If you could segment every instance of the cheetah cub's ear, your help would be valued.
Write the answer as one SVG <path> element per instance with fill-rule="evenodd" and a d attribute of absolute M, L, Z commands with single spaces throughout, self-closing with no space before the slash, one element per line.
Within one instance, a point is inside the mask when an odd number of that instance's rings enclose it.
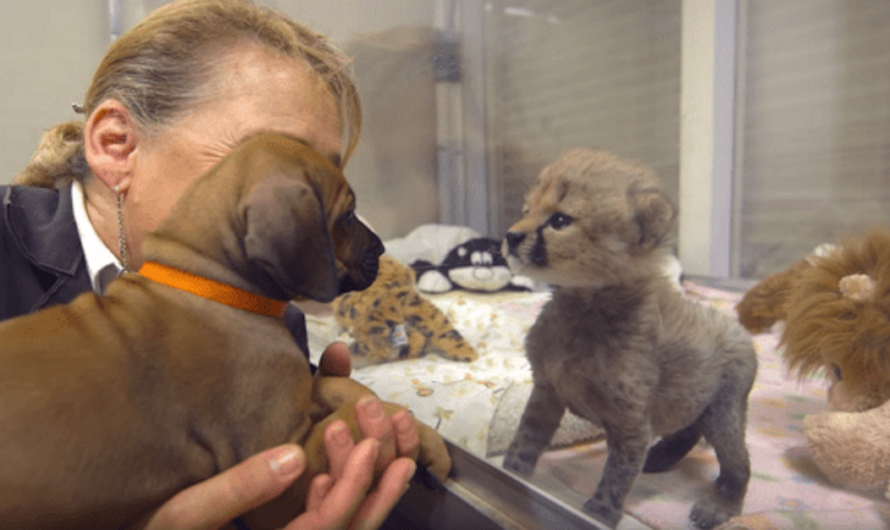
<path fill-rule="evenodd" d="M 632 211 L 633 221 L 638 229 L 636 244 L 638 251 L 644 252 L 658 248 L 665 240 L 673 227 L 677 212 L 673 204 L 660 189 L 652 187 L 640 188 L 633 185 L 628 191 L 628 201 Z"/>

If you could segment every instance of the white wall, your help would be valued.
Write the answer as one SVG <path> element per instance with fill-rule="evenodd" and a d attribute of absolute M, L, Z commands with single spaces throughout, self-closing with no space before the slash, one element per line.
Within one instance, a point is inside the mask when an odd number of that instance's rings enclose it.
<path fill-rule="evenodd" d="M 3 0 L 0 4 L 0 185 L 9 182 L 27 163 L 43 131 L 58 123 L 77 118 L 71 107 L 71 103 L 80 102 L 94 70 L 108 44 L 108 27 L 107 2 L 99 0 L 86 1 L 56 0 Z"/>
<path fill-rule="evenodd" d="M 350 41 L 403 25 L 424 25 L 429 26 L 433 24 L 437 0 L 265 0 L 263 3 L 284 12 L 295 20 L 299 21 L 326 35 L 339 45 L 344 46 Z"/>
<path fill-rule="evenodd" d="M 26 165 L 44 130 L 58 123 L 77 118 L 71 109 L 71 103 L 80 102 L 95 69 L 109 44 L 108 0 L 1 0 L 0 5 L 0 131 L 0 184 L 6 184 Z M 399 25 L 432 25 L 435 3 L 431 0 L 269 0 L 265 3 L 326 34 L 342 45 L 355 38 Z M 163 2 L 156 0 L 123 0 L 126 23 Z"/>

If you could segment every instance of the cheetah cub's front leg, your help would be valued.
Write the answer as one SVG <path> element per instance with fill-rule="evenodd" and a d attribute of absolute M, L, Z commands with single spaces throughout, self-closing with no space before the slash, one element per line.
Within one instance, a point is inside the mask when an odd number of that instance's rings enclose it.
<path fill-rule="evenodd" d="M 551 440 L 560 423 L 566 407 L 558 398 L 554 390 L 545 384 L 535 383 L 530 397 L 522 417 L 517 431 L 504 459 L 503 467 L 524 477 L 531 476 L 538 459 Z"/>

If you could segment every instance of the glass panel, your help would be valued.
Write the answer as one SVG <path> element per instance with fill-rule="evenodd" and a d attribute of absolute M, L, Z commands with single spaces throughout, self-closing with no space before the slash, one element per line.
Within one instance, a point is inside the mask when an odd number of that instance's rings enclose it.
<path fill-rule="evenodd" d="M 490 221 L 474 229 L 497 238 L 518 218 L 526 189 L 542 167 L 568 149 L 579 146 L 606 149 L 651 165 L 675 199 L 678 187 L 679 143 L 680 1 L 636 0 L 585 1 L 573 0 L 532 0 L 509 2 L 392 0 L 382 7 L 359 0 L 319 3 L 296 0 L 268 0 L 263 2 L 330 36 L 354 58 L 355 75 L 361 93 L 365 120 L 362 142 L 347 170 L 359 193 L 362 213 L 385 239 L 402 236 L 423 223 L 467 221 L 466 205 L 479 190 L 489 190 Z M 166 0 L 122 0 L 120 16 L 126 29 Z M 454 39 L 459 71 L 455 79 L 444 79 L 433 58 L 447 52 L 448 38 Z M 466 172 L 463 157 L 479 149 L 487 163 Z M 467 24 L 479 11 L 483 24 Z"/>
<path fill-rule="evenodd" d="M 387 242 L 405 235 L 421 224 L 440 222 L 468 225 L 496 239 L 518 218 L 525 191 L 540 169 L 567 149 L 579 146 L 605 148 L 652 165 L 674 197 L 678 191 L 681 0 L 258 0 L 329 36 L 355 58 L 355 72 L 365 111 L 364 139 L 346 171 L 359 197 L 360 210 Z M 742 1 L 737 161 L 741 207 L 735 214 L 740 236 L 734 243 L 734 273 L 754 279 L 785 268 L 818 245 L 875 223 L 890 224 L 890 4 L 885 0 L 809 0 L 805 2 Z M 510 404 L 515 425 L 526 401 L 530 374 L 523 350 L 524 333 L 547 298 L 544 291 L 496 306 L 443 295 L 436 300 L 483 356 L 477 363 L 456 363 L 434 356 L 354 370 L 353 377 L 376 390 L 384 400 L 401 402 L 463 450 L 500 485 L 508 482 L 489 443 L 496 412 Z M 534 478 L 543 490 L 561 490 L 576 509 L 594 489 L 598 470 L 587 472 L 595 456 L 587 452 L 571 457 L 580 464 L 576 475 L 557 477 L 542 465 Z M 112 0 L 111 32 L 128 27 L 166 0 Z M 16 63 L 15 77 L 24 88 L 44 96 L 27 82 L 26 66 L 56 72 L 51 59 L 72 60 L 59 52 L 64 43 L 46 47 L 40 56 Z M 308 317 L 317 334 L 313 352 L 344 336 L 323 310 Z M 9 134 L 19 135 L 18 127 L 3 116 Z M 48 32 L 45 37 L 59 43 L 67 36 Z M 478 195 L 489 211 L 478 216 Z M 67 102 L 56 107 L 70 118 Z M 520 495 L 514 505 L 529 502 Z"/>
<path fill-rule="evenodd" d="M 502 222 L 497 230 L 502 233 L 519 218 L 525 191 L 541 168 L 571 147 L 603 148 L 651 165 L 660 176 L 665 188 L 676 195 L 678 184 L 679 146 L 680 1 L 602 1 L 528 0 L 524 2 L 493 2 L 486 4 L 486 74 L 489 79 L 489 139 L 493 164 L 492 178 L 499 183 Z"/>
<path fill-rule="evenodd" d="M 737 274 L 745 278 L 758 278 L 785 269 L 818 246 L 876 224 L 890 222 L 890 54 L 890 3 L 880 0 L 845 2 L 821 0 L 808 2 L 745 2 L 747 26 L 743 34 L 742 63 L 744 71 L 740 102 L 743 106 L 739 147 L 741 186 L 740 236 L 734 260 Z"/>
<path fill-rule="evenodd" d="M 388 243 L 427 223 L 469 224 L 479 217 L 477 196 L 485 192 L 483 222 L 472 225 L 480 234 L 498 238 L 519 218 L 524 195 L 538 172 L 564 151 L 576 147 L 605 148 L 653 167 L 676 200 L 679 168 L 680 0 L 534 0 L 512 1 L 449 0 L 336 1 L 281 0 L 263 2 L 330 36 L 355 59 L 354 70 L 364 109 L 363 139 L 346 172 L 357 194 L 361 212 Z M 483 357 L 470 365 L 433 356 L 357 369 L 352 377 L 374 389 L 383 399 L 407 404 L 419 419 L 441 432 L 472 464 L 499 485 L 513 480 L 501 470 L 500 459 L 511 439 L 530 389 L 530 373 L 523 349 L 524 335 L 549 295 L 543 291 L 526 298 L 489 299 L 432 298 Z M 586 497 L 544 470 L 536 475 L 535 485 L 553 493 L 582 528 L 591 525 L 578 509 Z M 323 310 L 308 316 L 313 354 L 317 356 L 332 340 L 345 337 Z M 564 444 L 590 439 L 600 432 L 575 416 L 559 439 Z M 143 3 L 134 3 L 131 10 L 145 9 Z"/>
<path fill-rule="evenodd" d="M 401 236 L 421 224 L 438 222 L 440 218 L 437 176 L 437 92 L 432 59 L 437 40 L 437 33 L 430 24 L 417 26 L 399 26 L 357 37 L 346 46 L 347 52 L 355 58 L 355 75 L 362 99 L 364 122 L 361 145 L 347 168 L 347 174 L 356 187 L 361 213 L 369 220 L 384 239 Z"/>

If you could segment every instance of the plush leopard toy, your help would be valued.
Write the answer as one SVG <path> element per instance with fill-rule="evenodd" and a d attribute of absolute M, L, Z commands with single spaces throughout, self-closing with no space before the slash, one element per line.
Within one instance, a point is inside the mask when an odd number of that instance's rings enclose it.
<path fill-rule="evenodd" d="M 380 265 L 377 278 L 371 286 L 363 291 L 350 292 L 335 299 L 333 305 L 335 319 L 339 325 L 349 331 L 355 339 L 350 348 L 354 368 L 358 367 L 403 359 L 417 358 L 432 352 L 452 360 L 469 362 L 477 359 L 478 355 L 436 306 L 416 292 L 414 271 L 391 256 L 383 255 L 380 259 Z"/>

